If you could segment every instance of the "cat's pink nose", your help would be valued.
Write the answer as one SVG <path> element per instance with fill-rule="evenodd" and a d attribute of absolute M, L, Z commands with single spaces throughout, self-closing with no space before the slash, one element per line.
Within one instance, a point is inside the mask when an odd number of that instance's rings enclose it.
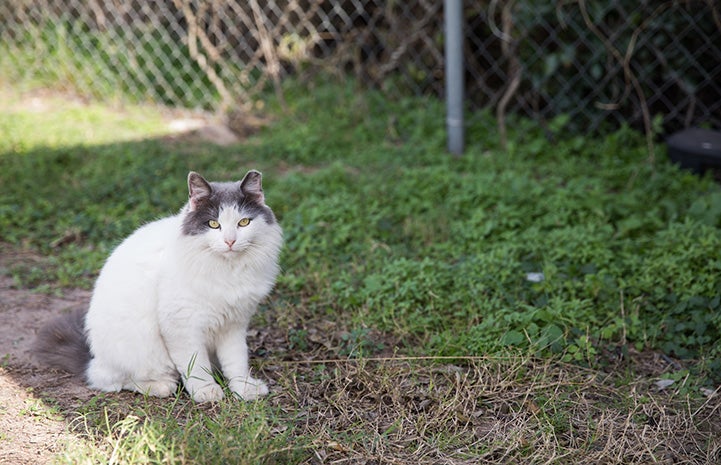
<path fill-rule="evenodd" d="M 228 246 L 230 249 L 236 241 L 234 240 L 225 240 L 225 242 Z"/>

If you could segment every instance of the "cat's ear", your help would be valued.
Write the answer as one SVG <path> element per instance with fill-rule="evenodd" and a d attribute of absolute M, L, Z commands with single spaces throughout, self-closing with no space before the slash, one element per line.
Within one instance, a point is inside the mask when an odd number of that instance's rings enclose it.
<path fill-rule="evenodd" d="M 264 203 L 264 194 L 262 188 L 262 177 L 261 173 L 255 170 L 250 170 L 244 177 L 241 182 L 241 191 L 244 195 L 252 197 L 261 203 Z"/>
<path fill-rule="evenodd" d="M 191 171 L 188 175 L 189 203 L 190 207 L 190 211 L 195 211 L 211 194 L 211 188 L 208 182 L 199 174 Z"/>

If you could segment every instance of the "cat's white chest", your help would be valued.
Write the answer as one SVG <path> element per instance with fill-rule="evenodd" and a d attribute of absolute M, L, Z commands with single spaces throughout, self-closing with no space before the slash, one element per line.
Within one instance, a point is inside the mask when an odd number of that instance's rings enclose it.
<path fill-rule="evenodd" d="M 188 322 L 206 331 L 215 329 L 228 322 L 247 323 L 254 312 L 259 302 L 272 288 L 275 278 L 274 270 L 255 269 L 246 265 L 243 261 L 245 257 L 240 255 L 232 260 L 211 256 L 204 257 L 179 253 L 172 253 L 160 273 L 158 310 L 160 319 L 169 319 Z M 269 264 L 271 268 L 275 265 Z"/>

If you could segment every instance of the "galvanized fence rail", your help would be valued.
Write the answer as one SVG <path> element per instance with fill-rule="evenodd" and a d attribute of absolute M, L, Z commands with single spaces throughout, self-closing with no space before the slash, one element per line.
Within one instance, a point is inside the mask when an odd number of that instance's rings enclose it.
<path fill-rule="evenodd" d="M 0 0 L 0 80 L 31 85 L 61 86 L 93 97 L 133 99 L 175 106 L 223 110 L 253 105 L 270 90 L 282 94 L 281 81 L 290 77 L 309 81 L 322 73 L 356 78 L 359 84 L 376 87 L 394 95 L 444 95 L 443 1 L 427 0 L 393 1 L 327 0 Z M 581 134 L 599 133 L 627 123 L 655 135 L 694 125 L 721 128 L 721 6 L 717 0 L 612 0 L 591 2 L 584 0 L 480 0 L 463 2 L 466 101 L 469 108 L 493 110 L 502 129 L 510 114 L 530 116 L 551 132 L 554 118 L 565 114 L 569 128 Z"/>

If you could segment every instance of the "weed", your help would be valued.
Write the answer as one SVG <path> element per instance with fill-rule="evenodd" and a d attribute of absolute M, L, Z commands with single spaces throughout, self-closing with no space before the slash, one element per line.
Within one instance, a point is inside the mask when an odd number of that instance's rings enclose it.
<path fill-rule="evenodd" d="M 385 345 L 379 341 L 373 339 L 372 331 L 368 328 L 357 328 L 341 336 L 342 342 L 342 346 L 338 352 L 340 356 L 359 357 L 369 356 L 385 348 Z"/>
<path fill-rule="evenodd" d="M 308 331 L 304 329 L 297 329 L 291 328 L 288 332 L 289 347 L 291 350 L 304 351 L 308 350 L 309 346 L 308 339 Z"/>
<path fill-rule="evenodd" d="M 58 420 L 60 417 L 58 409 L 36 398 L 30 398 L 25 401 L 25 408 L 20 411 L 21 415 L 26 415 L 43 419 L 54 420 Z"/>

